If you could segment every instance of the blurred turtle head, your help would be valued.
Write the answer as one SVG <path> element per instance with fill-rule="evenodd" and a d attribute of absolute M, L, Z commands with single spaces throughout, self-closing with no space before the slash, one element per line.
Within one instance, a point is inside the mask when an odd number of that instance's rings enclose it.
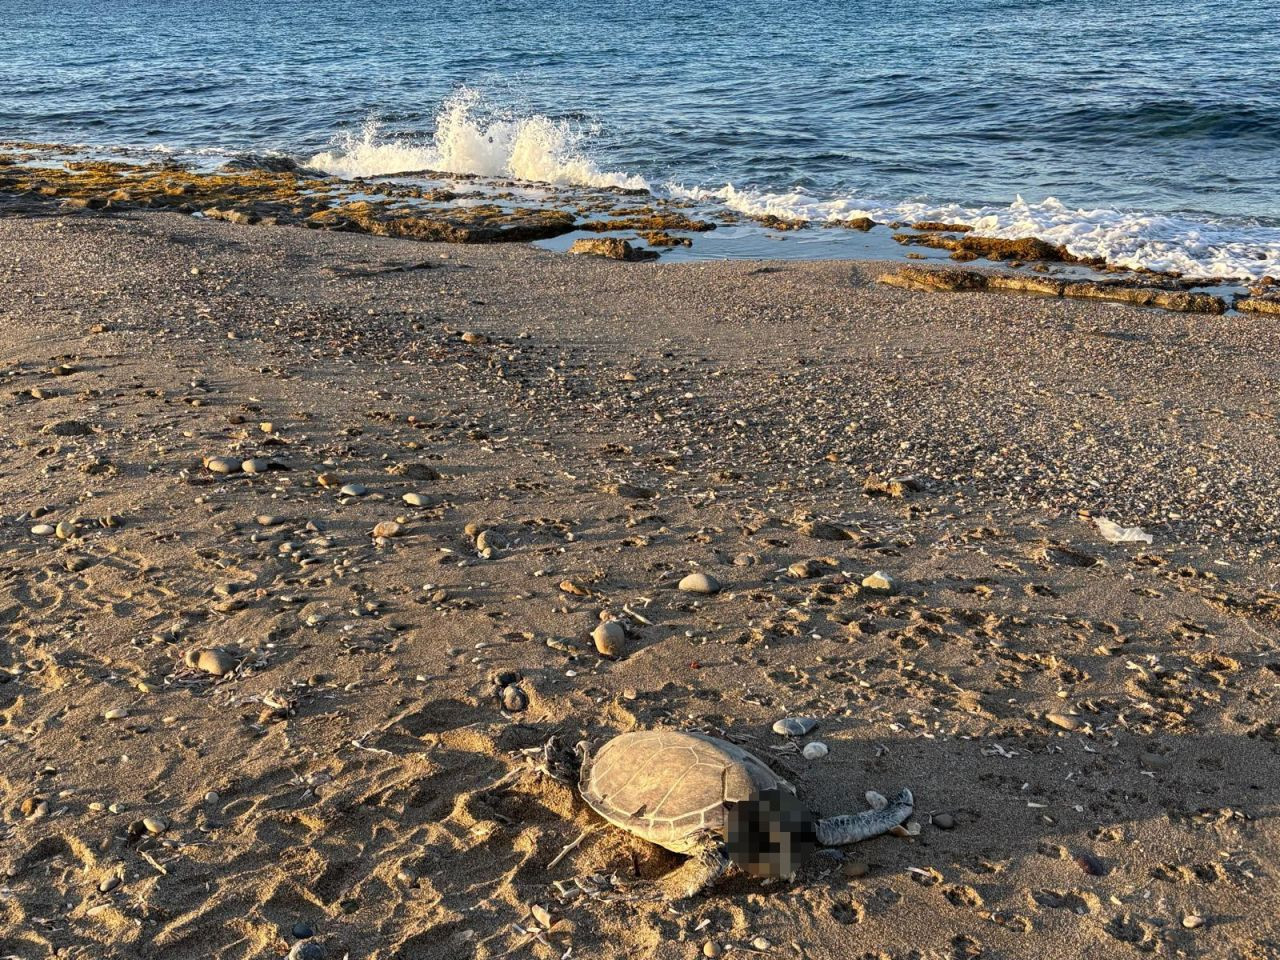
<path fill-rule="evenodd" d="M 753 876 L 764 878 L 783 878 L 792 876 L 817 848 L 814 817 L 810 810 L 790 792 L 778 789 L 760 791 L 755 799 L 738 802 L 729 806 L 727 821 L 727 851 L 730 859 Z"/>

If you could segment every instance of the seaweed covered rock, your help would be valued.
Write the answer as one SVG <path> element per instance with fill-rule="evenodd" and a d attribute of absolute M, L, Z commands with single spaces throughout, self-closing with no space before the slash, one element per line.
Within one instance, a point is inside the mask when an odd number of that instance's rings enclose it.
<path fill-rule="evenodd" d="M 626 240 L 615 237 L 602 237 L 598 238 L 584 238 L 575 240 L 568 253 L 580 255 L 589 255 L 624 261 L 639 261 L 656 259 L 659 255 L 654 251 L 634 247 Z"/>

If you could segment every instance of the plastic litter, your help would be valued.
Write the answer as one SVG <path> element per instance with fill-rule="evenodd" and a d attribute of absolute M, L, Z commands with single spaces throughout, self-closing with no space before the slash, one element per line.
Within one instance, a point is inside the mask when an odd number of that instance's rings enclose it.
<path fill-rule="evenodd" d="M 1153 544 L 1153 536 L 1140 527 L 1123 527 L 1106 518 L 1099 517 L 1094 519 L 1096 525 L 1103 538 L 1112 543 L 1140 543 Z"/>

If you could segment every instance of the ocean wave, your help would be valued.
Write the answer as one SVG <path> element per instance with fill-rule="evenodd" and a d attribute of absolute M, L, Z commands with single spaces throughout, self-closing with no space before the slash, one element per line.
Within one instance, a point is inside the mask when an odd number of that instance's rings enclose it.
<path fill-rule="evenodd" d="M 718 189 L 692 188 L 670 183 L 665 192 L 679 198 L 718 204 L 747 216 L 802 220 L 822 224 L 867 217 L 880 222 L 941 221 L 969 225 L 976 235 L 1014 239 L 1032 236 L 1065 247 L 1073 256 L 1102 259 L 1119 267 L 1179 273 L 1189 277 L 1248 280 L 1280 275 L 1280 225 L 1106 208 L 1075 208 L 1053 198 L 1031 203 L 1020 197 L 1006 206 L 973 206 L 919 202 L 881 203 L 858 197 L 822 198 L 800 191 L 777 193 L 724 186 Z"/>
<path fill-rule="evenodd" d="M 674 182 L 655 188 L 642 176 L 600 167 L 593 154 L 594 127 L 582 120 L 555 119 L 538 113 L 521 114 L 489 102 L 479 91 L 463 87 L 445 99 L 437 113 L 432 134 L 419 138 L 390 135 L 373 119 L 357 131 L 340 134 L 329 149 L 309 157 L 305 166 L 348 179 L 431 171 L 579 187 L 651 190 L 656 196 L 731 210 L 752 217 L 773 217 L 824 224 L 866 217 L 881 222 L 943 221 L 970 225 L 976 235 L 1007 238 L 1035 237 L 1062 246 L 1080 258 L 1100 258 L 1115 266 L 1178 273 L 1194 277 L 1245 280 L 1280 274 L 1280 226 L 1225 218 L 1071 206 L 1053 198 L 1031 203 L 1020 198 L 1007 205 L 970 205 L 922 200 L 887 202 L 856 195 L 822 197 L 798 188 L 784 192 L 734 187 L 688 187 Z M 1174 108 L 1165 118 L 1184 112 Z"/>
<path fill-rule="evenodd" d="M 476 90 L 462 88 L 445 100 L 437 114 L 434 132 L 428 140 L 385 135 L 377 120 L 367 121 L 359 132 L 340 134 L 330 149 L 311 156 L 306 165 L 343 178 L 377 177 L 427 170 L 459 174 L 512 178 L 531 182 L 602 188 L 649 189 L 643 177 L 601 169 L 589 153 L 590 127 L 537 114 L 521 115 L 496 109 Z"/>

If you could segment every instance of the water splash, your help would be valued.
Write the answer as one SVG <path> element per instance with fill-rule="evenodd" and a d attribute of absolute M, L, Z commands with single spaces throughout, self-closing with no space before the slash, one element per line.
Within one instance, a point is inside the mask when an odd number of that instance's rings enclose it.
<path fill-rule="evenodd" d="M 526 181 L 601 188 L 649 189 L 647 181 L 637 175 L 601 170 L 590 154 L 591 128 L 537 114 L 521 115 L 495 108 L 477 91 L 463 87 L 444 101 L 437 115 L 434 133 L 429 140 L 385 136 L 377 120 L 367 121 L 358 133 L 345 133 L 336 138 L 332 148 L 312 156 L 307 165 L 343 178 L 374 177 L 428 170 L 450 173 L 512 178 Z"/>

